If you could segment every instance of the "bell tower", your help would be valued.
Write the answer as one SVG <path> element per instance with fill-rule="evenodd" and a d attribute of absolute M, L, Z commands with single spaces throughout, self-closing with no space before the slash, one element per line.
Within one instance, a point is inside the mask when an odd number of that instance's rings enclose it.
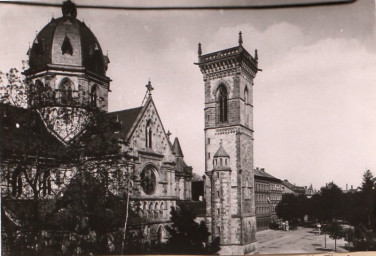
<path fill-rule="evenodd" d="M 219 236 L 221 249 L 220 254 L 242 254 L 257 253 L 258 245 L 255 237 L 256 229 L 254 190 L 253 155 L 253 81 L 258 71 L 258 60 L 257 49 L 253 57 L 243 46 L 242 32 L 239 32 L 238 46 L 223 50 L 203 55 L 200 43 L 198 50 L 198 65 L 203 75 L 205 95 L 205 172 L 208 177 L 205 181 L 206 201 L 206 219 L 212 234 L 212 240 Z"/>

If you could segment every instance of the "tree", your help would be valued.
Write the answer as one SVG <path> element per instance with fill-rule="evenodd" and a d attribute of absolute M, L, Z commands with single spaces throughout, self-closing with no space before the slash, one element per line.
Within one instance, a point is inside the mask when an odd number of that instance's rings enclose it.
<path fill-rule="evenodd" d="M 374 186 L 375 186 L 374 179 L 372 172 L 368 169 L 363 175 L 363 180 L 360 193 L 360 203 L 362 210 L 365 215 L 366 223 L 363 223 L 369 228 L 370 228 L 374 226 L 375 222 L 375 217 L 371 215 L 376 206 L 375 202 L 376 196 Z"/>
<path fill-rule="evenodd" d="M 62 245 L 62 251 L 64 255 L 87 254 L 91 253 L 98 254 L 121 253 L 121 245 L 116 243 L 116 237 L 121 236 L 121 231 L 120 227 L 123 225 L 126 211 L 126 195 L 114 195 L 110 190 L 105 177 L 108 172 L 108 168 L 95 168 L 96 173 L 80 170 L 67 187 L 66 192 L 63 197 L 57 200 L 54 213 L 51 217 L 51 225 L 53 225 L 55 230 L 60 230 L 69 234 L 69 240 L 67 236 L 62 237 L 57 242 Z"/>
<path fill-rule="evenodd" d="M 326 234 L 328 234 L 330 238 L 335 240 L 335 253 L 336 251 L 336 240 L 341 238 L 345 235 L 343 235 L 343 231 L 341 226 L 338 222 L 334 221 L 329 224 L 324 226 L 323 228 L 323 232 Z"/>
<path fill-rule="evenodd" d="M 93 213 L 84 208 L 77 212 L 79 206 L 73 204 L 73 198 L 81 196 L 79 201 L 89 206 L 91 198 L 97 198 L 98 209 L 104 210 L 102 214 L 108 214 L 108 207 L 109 199 L 125 204 L 122 214 L 127 213 L 129 180 L 130 174 L 124 177 L 122 187 L 116 185 L 121 177 L 117 174 L 128 164 L 123 162 L 126 151 L 121 151 L 116 132 L 121 128 L 121 124 L 98 109 L 89 106 L 77 107 L 74 102 L 71 107 L 59 108 L 67 116 L 80 112 L 87 114 L 88 122 L 84 123 L 84 133 L 71 140 L 67 145 L 63 145 L 50 133 L 46 131 L 46 126 L 39 117 L 49 107 L 53 105 L 47 91 L 42 89 L 49 87 L 43 85 L 40 91 L 31 90 L 31 86 L 27 86 L 27 81 L 19 74 L 17 69 L 11 69 L 7 74 L 2 76 L 3 86 L 0 86 L 0 99 L 2 130 L 2 145 L 1 150 L 2 164 L 6 163 L 15 188 L 9 195 L 2 194 L 2 220 L 19 220 L 19 225 L 8 225 L 4 226 L 6 237 L 3 241 L 10 249 L 10 254 L 21 255 L 41 254 L 41 250 L 46 249 L 46 240 L 50 233 L 70 233 L 83 239 L 76 239 L 85 244 L 89 238 L 88 234 L 96 234 L 96 241 L 105 241 L 105 234 L 110 234 L 108 228 L 114 228 L 104 216 L 95 219 L 108 223 L 98 227 L 98 221 L 91 221 L 99 212 Z M 56 215 L 63 217 L 62 212 L 72 216 L 80 216 L 79 220 L 86 224 L 81 227 L 76 223 L 77 230 L 73 230 L 70 226 L 60 226 L 56 224 Z M 89 180 L 97 190 L 89 190 L 86 194 L 73 188 L 79 184 L 78 179 L 88 172 L 92 174 L 95 172 L 97 176 Z M 123 235 L 119 240 L 123 242 L 126 231 L 127 220 L 126 216 L 122 216 L 122 220 L 118 227 Z M 14 197 L 21 197 L 30 199 L 20 207 Z M 99 252 L 105 247 L 98 248 L 89 246 L 93 250 Z M 52 190 L 51 184 L 57 185 L 60 189 Z M 60 208 L 53 212 L 57 200 Z M 18 212 L 17 216 L 10 216 L 11 211 Z M 103 184 L 106 189 L 99 189 Z M 107 216 L 119 218 L 112 214 Z M 58 239 L 66 239 L 66 235 Z M 70 189 L 63 188 L 66 184 Z M 100 194 L 88 195 L 95 192 Z M 55 250 L 62 250 L 56 246 Z M 119 194 L 114 194 L 114 189 Z M 87 248 L 82 245 L 78 247 Z M 74 254 L 78 252 L 69 251 Z M 73 195 L 72 191 L 78 194 Z M 72 180 L 72 186 L 69 185 Z M 80 188 L 89 188 L 90 186 Z"/>
<path fill-rule="evenodd" d="M 199 223 L 195 222 L 196 217 L 192 210 L 183 205 L 181 205 L 179 209 L 172 207 L 171 210 L 171 220 L 173 223 L 170 228 L 168 225 L 166 228 L 170 235 L 170 236 L 164 248 L 165 252 L 169 254 L 214 254 L 219 251 L 219 238 L 215 239 L 210 245 L 208 241 L 210 234 L 204 220 Z"/>
<path fill-rule="evenodd" d="M 0 103 L 8 104 L 19 107 L 25 108 L 27 105 L 27 99 L 28 97 L 25 77 L 20 74 L 17 68 L 11 68 L 4 76 L 4 73 L 0 71 Z"/>
<path fill-rule="evenodd" d="M 345 215 L 344 213 L 343 206 L 344 198 L 342 190 L 335 184 L 332 182 L 326 185 L 326 186 L 321 188 L 319 194 L 314 196 L 309 200 L 310 210 L 310 215 L 315 218 L 323 222 L 330 222 L 334 219 L 343 217 Z"/>
<path fill-rule="evenodd" d="M 307 213 L 306 208 L 306 203 L 307 199 L 304 195 L 284 194 L 281 201 L 280 201 L 276 207 L 276 212 L 278 217 L 284 219 L 282 220 L 287 220 L 291 223 L 295 224 L 303 220 L 306 213 Z"/>

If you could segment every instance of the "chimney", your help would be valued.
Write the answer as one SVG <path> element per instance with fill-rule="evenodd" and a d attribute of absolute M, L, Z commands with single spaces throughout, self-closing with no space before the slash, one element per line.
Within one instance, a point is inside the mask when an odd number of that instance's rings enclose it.
<path fill-rule="evenodd" d="M 351 185 L 351 191 L 353 189 L 353 185 Z"/>
<path fill-rule="evenodd" d="M 348 184 L 346 184 L 346 191 L 348 191 Z"/>
<path fill-rule="evenodd" d="M 265 172 L 265 169 L 263 168 L 260 169 L 262 170 L 260 171 Z"/>

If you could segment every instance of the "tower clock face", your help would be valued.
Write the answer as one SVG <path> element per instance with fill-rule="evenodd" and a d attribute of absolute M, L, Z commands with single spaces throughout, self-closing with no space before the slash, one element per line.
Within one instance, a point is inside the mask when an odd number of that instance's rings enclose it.
<path fill-rule="evenodd" d="M 156 177 L 154 172 L 152 168 L 148 166 L 146 167 L 145 167 L 141 173 L 141 187 L 142 187 L 145 194 L 150 195 L 154 193 L 156 185 Z"/>

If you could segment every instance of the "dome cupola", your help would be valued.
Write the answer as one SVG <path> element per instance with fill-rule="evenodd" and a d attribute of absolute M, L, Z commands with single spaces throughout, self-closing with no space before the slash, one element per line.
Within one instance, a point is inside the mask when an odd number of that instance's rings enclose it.
<path fill-rule="evenodd" d="M 77 9 L 75 4 L 69 0 L 62 4 L 62 17 L 56 19 L 52 18 L 50 22 L 37 35 L 28 53 L 29 57 L 29 68 L 25 74 L 31 74 L 48 68 L 66 65 L 77 67 L 100 76 L 105 76 L 108 62 L 108 57 L 104 56 L 100 45 L 95 36 L 85 23 L 77 19 Z"/>

